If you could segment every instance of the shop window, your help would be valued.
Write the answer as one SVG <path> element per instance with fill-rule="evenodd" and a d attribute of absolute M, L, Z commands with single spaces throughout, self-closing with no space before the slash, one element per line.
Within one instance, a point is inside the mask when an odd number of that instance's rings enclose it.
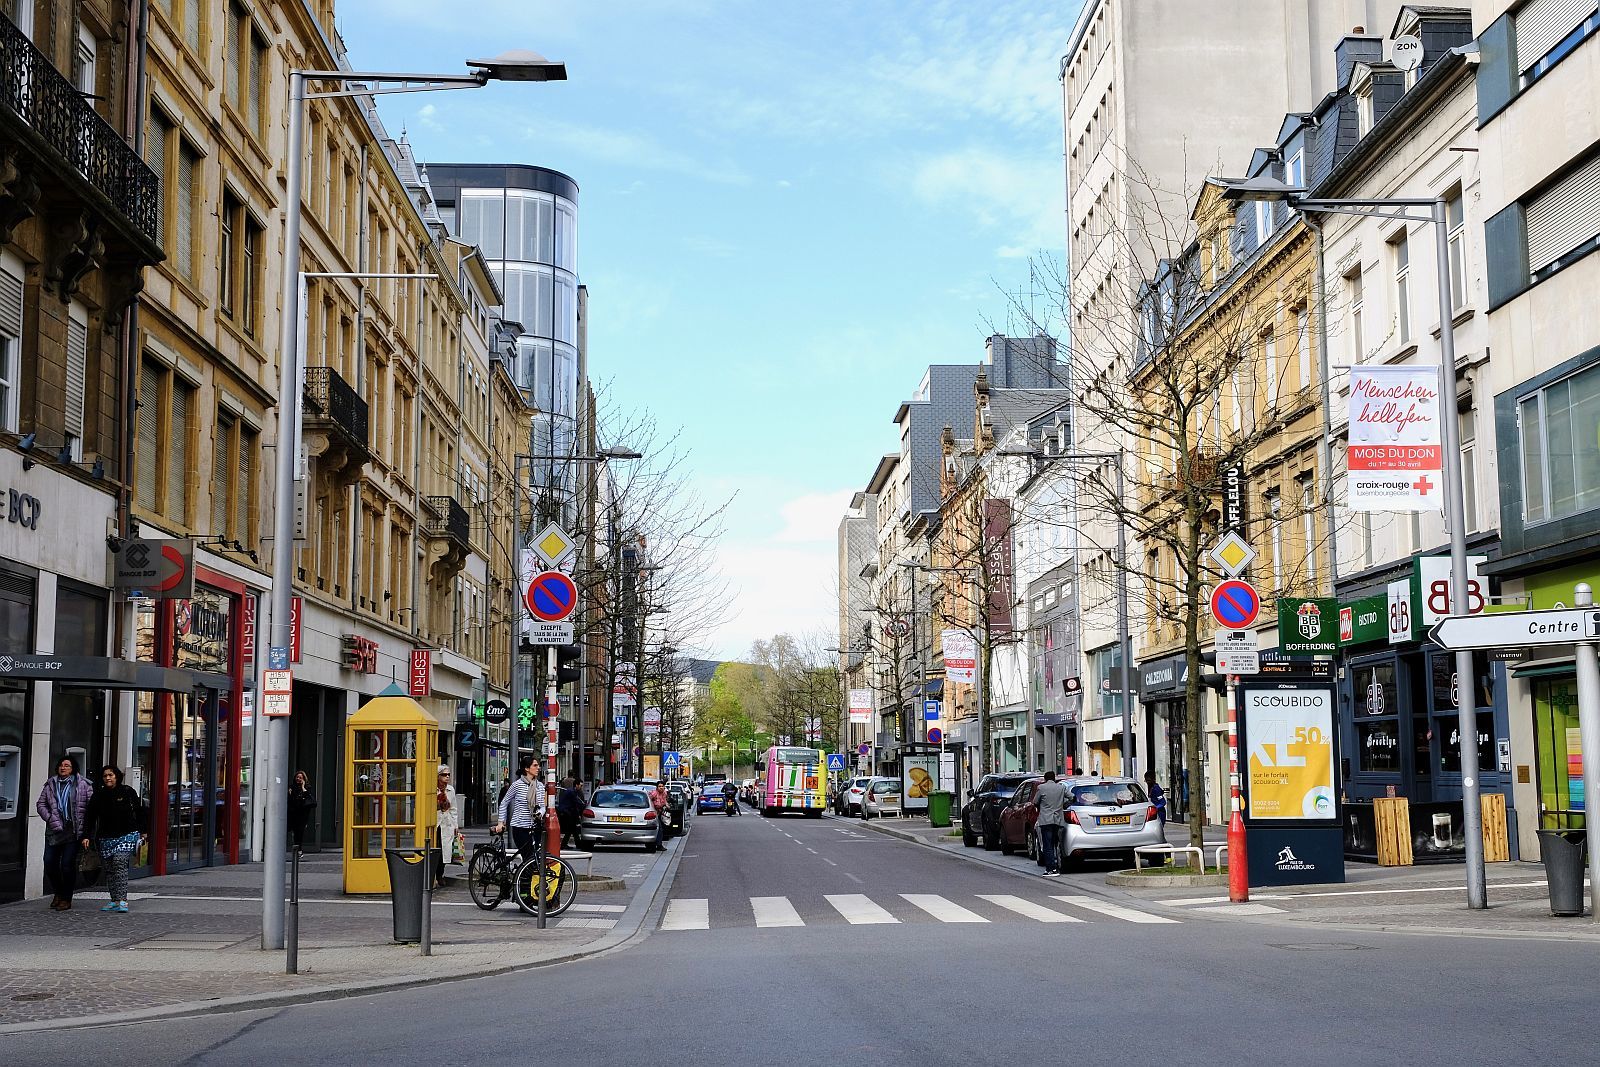
<path fill-rule="evenodd" d="M 1600 421 L 1600 364 L 1552 384 L 1520 400 L 1517 404 L 1524 489 L 1524 522 L 1529 525 L 1578 514 L 1600 506 L 1600 442 L 1592 430 Z"/>
<path fill-rule="evenodd" d="M 1430 659 L 1431 706 L 1435 719 L 1433 730 L 1439 742 L 1440 771 L 1458 775 L 1461 770 L 1461 751 L 1455 658 L 1453 654 L 1434 654 Z M 1473 654 L 1474 700 L 1477 709 L 1479 770 L 1484 773 L 1493 773 L 1496 769 L 1493 674 L 1486 653 L 1477 651 Z"/>
<path fill-rule="evenodd" d="M 1401 758 L 1395 665 L 1390 661 L 1353 668 L 1353 680 L 1358 769 L 1361 773 L 1398 773 L 1401 767 Z"/>
<path fill-rule="evenodd" d="M 1533 687 L 1534 723 L 1541 828 L 1567 828 L 1583 825 L 1582 747 L 1579 730 L 1578 708 L 1575 676 L 1536 679 Z"/>
<path fill-rule="evenodd" d="M 33 632 L 34 580 L 33 574 L 0 565 L 0 653 L 16 654 L 34 652 Z"/>

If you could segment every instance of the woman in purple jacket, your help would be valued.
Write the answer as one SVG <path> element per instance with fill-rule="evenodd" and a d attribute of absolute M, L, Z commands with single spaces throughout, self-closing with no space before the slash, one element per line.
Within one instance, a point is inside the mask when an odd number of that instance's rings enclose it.
<path fill-rule="evenodd" d="M 55 775 L 43 785 L 36 803 L 36 811 L 44 821 L 46 829 L 44 864 L 54 895 L 51 905 L 52 910 L 70 910 L 77 877 L 80 841 L 86 818 L 86 810 L 93 791 L 91 783 L 79 773 L 76 759 L 68 754 L 58 761 Z"/>

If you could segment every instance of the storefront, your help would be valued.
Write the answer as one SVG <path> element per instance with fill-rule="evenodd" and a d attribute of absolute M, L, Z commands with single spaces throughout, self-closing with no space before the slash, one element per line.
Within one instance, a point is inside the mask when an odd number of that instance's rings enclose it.
<path fill-rule="evenodd" d="M 1139 665 L 1140 697 L 1149 731 L 1146 741 L 1146 750 L 1158 780 L 1167 791 L 1169 821 L 1186 822 L 1190 808 L 1189 763 L 1185 734 L 1188 722 L 1186 696 L 1188 673 L 1186 655 L 1179 653 L 1144 662 Z"/>
<path fill-rule="evenodd" d="M 1015 706 L 999 711 L 992 711 L 989 718 L 990 726 L 991 759 L 988 765 L 997 773 L 1024 771 L 1030 769 L 1028 749 L 1028 711 L 1020 706 Z"/>

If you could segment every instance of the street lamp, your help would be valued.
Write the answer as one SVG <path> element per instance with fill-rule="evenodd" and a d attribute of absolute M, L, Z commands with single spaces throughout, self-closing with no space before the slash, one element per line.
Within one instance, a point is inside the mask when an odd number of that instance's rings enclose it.
<path fill-rule="evenodd" d="M 1434 224 L 1440 327 L 1440 394 L 1445 495 L 1443 517 L 1450 535 L 1450 615 L 1466 615 L 1468 580 L 1463 468 L 1459 437 L 1447 199 L 1443 197 L 1414 197 L 1359 199 L 1332 199 L 1308 197 L 1304 188 L 1291 186 L 1266 175 L 1240 179 L 1219 178 L 1210 180 L 1223 188 L 1223 198 L 1241 201 L 1282 201 L 1303 215 L 1314 213 L 1347 214 Z M 1476 707 L 1471 650 L 1455 651 L 1461 757 L 1468 907 L 1484 910 L 1487 906 L 1481 819 Z"/>
<path fill-rule="evenodd" d="M 531 52 L 508 52 L 497 57 L 468 64 L 478 69 L 466 74 L 442 75 L 346 71 L 292 70 L 289 79 L 289 120 L 284 198 L 284 250 L 281 278 L 282 307 L 278 342 L 282 353 L 278 399 L 279 418 L 273 524 L 274 544 L 271 593 L 271 647 L 287 649 L 291 642 L 290 612 L 294 573 L 294 486 L 300 443 L 299 412 L 303 356 L 299 344 L 300 298 L 299 289 L 305 105 L 311 99 L 482 87 L 490 81 L 549 81 L 566 79 L 565 66 Z M 264 839 L 262 949 L 276 949 L 284 946 L 285 856 L 287 833 L 287 796 L 288 724 L 279 716 L 267 720 L 267 807 Z M 307 93 L 308 81 L 362 86 Z"/>

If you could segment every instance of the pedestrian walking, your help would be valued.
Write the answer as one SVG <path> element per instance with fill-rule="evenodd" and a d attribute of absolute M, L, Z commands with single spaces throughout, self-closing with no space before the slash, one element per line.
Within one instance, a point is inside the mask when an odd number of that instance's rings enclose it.
<path fill-rule="evenodd" d="M 70 910 L 77 879 L 80 850 L 80 835 L 85 824 L 87 808 L 93 793 L 92 784 L 80 774 L 75 756 L 65 755 L 58 762 L 55 775 L 42 787 L 36 803 L 36 811 L 44 821 L 46 830 L 44 864 L 54 895 L 50 907 L 54 910 Z"/>
<path fill-rule="evenodd" d="M 1167 814 L 1167 806 L 1166 793 L 1157 780 L 1154 771 L 1145 771 L 1144 779 L 1149 800 L 1156 810 L 1159 830 L 1165 842 L 1165 826 Z"/>
<path fill-rule="evenodd" d="M 456 831 L 459 821 L 457 805 L 458 799 L 452 783 L 452 772 L 448 766 L 441 764 L 437 772 L 436 797 L 436 829 L 441 856 L 435 870 L 436 885 L 445 885 L 446 867 L 452 862 Z"/>
<path fill-rule="evenodd" d="M 99 851 L 110 901 L 101 911 L 124 913 L 129 911 L 127 897 L 128 875 L 134 854 L 146 839 L 145 807 L 137 793 L 124 783 L 124 774 L 120 768 L 108 764 L 101 769 L 100 782 L 87 805 L 81 846 L 86 849 L 94 845 Z"/>
<path fill-rule="evenodd" d="M 570 776 L 563 780 L 558 794 L 556 806 L 561 832 L 561 844 L 564 849 L 568 847 L 569 839 L 574 848 L 578 848 L 577 833 L 584 801 L 580 780 Z"/>
<path fill-rule="evenodd" d="M 1047 770 L 1035 796 L 1038 812 L 1035 826 L 1039 841 L 1039 847 L 1046 878 L 1060 875 L 1061 859 L 1060 853 L 1066 826 L 1067 789 L 1064 783 L 1058 781 L 1054 770 Z"/>
<path fill-rule="evenodd" d="M 495 833 L 501 833 L 509 826 L 514 844 L 521 856 L 529 859 L 544 836 L 548 795 L 541 777 L 541 766 L 533 755 L 522 755 L 519 760 L 519 776 L 504 793 L 498 811 L 498 823 L 492 828 Z"/>
<path fill-rule="evenodd" d="M 317 803 L 315 796 L 309 785 L 308 774 L 302 770 L 296 772 L 289 788 L 287 822 L 292 848 L 296 851 L 302 851 L 304 832 L 312 812 Z"/>

